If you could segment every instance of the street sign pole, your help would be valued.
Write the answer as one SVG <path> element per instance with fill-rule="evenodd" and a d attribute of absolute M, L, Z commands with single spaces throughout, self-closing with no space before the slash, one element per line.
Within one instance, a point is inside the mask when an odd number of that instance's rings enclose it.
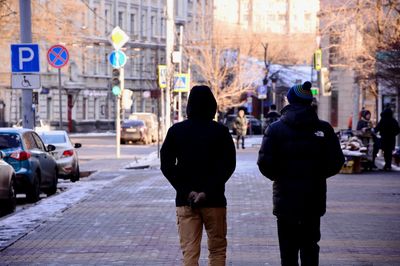
<path fill-rule="evenodd" d="M 20 14 L 20 35 L 21 43 L 32 43 L 31 19 L 31 0 L 19 0 Z M 32 106 L 32 89 L 22 89 L 22 103 L 23 107 L 22 112 L 23 117 L 22 122 L 22 127 L 27 128 L 34 129 L 34 120 Z"/>
<path fill-rule="evenodd" d="M 121 121 L 121 98 L 123 94 L 124 88 L 124 67 L 120 68 L 120 87 L 121 91 L 120 95 L 117 96 L 116 113 L 116 156 L 119 160 L 120 156 L 120 149 Z"/>
<path fill-rule="evenodd" d="M 58 77 L 59 97 L 59 126 L 60 130 L 63 130 L 62 119 L 62 95 L 61 78 L 61 68 L 58 68 Z"/>

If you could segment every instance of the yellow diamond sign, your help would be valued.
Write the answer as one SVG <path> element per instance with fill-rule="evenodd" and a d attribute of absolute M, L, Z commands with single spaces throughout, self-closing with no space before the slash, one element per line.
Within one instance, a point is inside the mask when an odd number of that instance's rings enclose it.
<path fill-rule="evenodd" d="M 128 42 L 129 38 L 129 36 L 118 26 L 114 28 L 111 33 L 108 37 L 109 40 L 115 49 L 118 50 Z"/>

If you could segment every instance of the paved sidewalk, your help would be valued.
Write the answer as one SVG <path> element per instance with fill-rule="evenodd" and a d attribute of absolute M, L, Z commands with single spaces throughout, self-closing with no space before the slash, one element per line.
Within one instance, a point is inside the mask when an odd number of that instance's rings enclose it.
<path fill-rule="evenodd" d="M 120 177 L 110 182 L 103 188 L 95 191 L 84 200 L 46 221 L 9 247 L 0 252 L 0 265 L 162 265 L 181 265 L 181 256 L 177 234 L 174 201 L 174 192 L 158 169 L 117 171 Z M 322 220 L 321 265 L 349 266 L 354 265 L 400 265 L 400 175 L 396 172 L 389 173 L 376 172 L 367 174 L 349 175 L 339 175 L 330 179 L 328 183 L 328 211 Z M 256 149 L 247 149 L 238 151 L 238 164 L 237 171 L 227 184 L 228 212 L 228 265 L 250 266 L 261 265 L 280 265 L 275 217 L 271 214 L 271 182 L 260 175 L 255 165 Z M 200 265 L 207 265 L 207 250 L 204 236 Z M 115 174 L 115 168 L 109 171 L 96 174 L 97 178 Z"/>

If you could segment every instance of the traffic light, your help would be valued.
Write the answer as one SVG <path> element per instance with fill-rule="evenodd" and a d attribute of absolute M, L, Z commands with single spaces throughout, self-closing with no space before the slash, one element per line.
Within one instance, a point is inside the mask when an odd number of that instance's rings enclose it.
<path fill-rule="evenodd" d="M 323 97 L 324 96 L 330 96 L 331 94 L 331 83 L 329 79 L 329 70 L 326 68 L 321 68 L 320 75 L 321 89 Z"/>
<path fill-rule="evenodd" d="M 321 49 L 317 49 L 314 54 L 314 68 L 315 70 L 320 71 L 322 67 L 322 51 Z"/>
<path fill-rule="evenodd" d="M 116 86 L 120 86 L 121 81 L 120 80 L 120 70 L 115 68 L 112 71 L 112 77 L 111 84 L 112 82 L 112 87 Z"/>
<path fill-rule="evenodd" d="M 122 95 L 121 94 L 121 74 L 119 69 L 114 68 L 112 71 L 112 80 L 111 78 L 112 93 L 116 96 Z"/>

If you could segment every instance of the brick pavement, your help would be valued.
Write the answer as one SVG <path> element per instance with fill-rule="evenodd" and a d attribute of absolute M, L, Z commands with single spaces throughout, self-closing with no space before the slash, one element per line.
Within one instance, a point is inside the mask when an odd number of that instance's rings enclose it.
<path fill-rule="evenodd" d="M 156 168 L 148 170 L 120 171 L 124 178 L 118 178 L 103 189 L 95 192 L 88 198 L 42 224 L 28 234 L 0 253 L 0 265 L 182 265 L 177 235 L 174 202 L 174 192 Z M 330 179 L 328 185 L 328 213 L 322 218 L 321 265 L 400 265 L 400 173 L 375 173 L 352 175 L 339 175 Z M 238 169 L 227 185 L 228 211 L 228 265 L 250 266 L 255 265 L 279 265 L 279 253 L 275 219 L 271 212 L 271 182 L 261 176 L 255 166 L 256 149 L 247 149 L 238 153 Z M 206 241 L 204 236 L 200 265 L 206 265 L 207 261 Z M 114 173 L 104 171 L 103 176 Z"/>

